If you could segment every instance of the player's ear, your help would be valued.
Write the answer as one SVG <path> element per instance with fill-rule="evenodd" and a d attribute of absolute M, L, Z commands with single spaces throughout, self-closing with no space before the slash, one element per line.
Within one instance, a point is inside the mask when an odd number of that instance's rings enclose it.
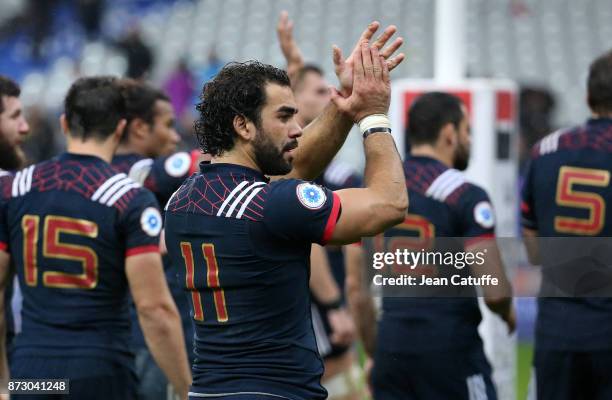
<path fill-rule="evenodd" d="M 253 140 L 256 131 L 253 123 L 248 119 L 242 115 L 235 115 L 233 121 L 233 125 L 234 129 L 238 136 L 247 141 Z"/>
<path fill-rule="evenodd" d="M 150 134 L 151 126 L 147 122 L 140 118 L 136 118 L 129 122 L 129 134 L 141 139 L 147 139 L 148 132 Z"/>
<path fill-rule="evenodd" d="M 60 117 L 60 126 L 64 135 L 69 135 L 69 130 L 68 123 L 66 117 L 64 113 L 62 113 Z"/>
<path fill-rule="evenodd" d="M 122 139 L 121 138 L 125 133 L 127 122 L 127 120 L 123 118 L 124 119 L 119 120 L 119 121 L 113 134 L 116 138 L 118 142 Z"/>
<path fill-rule="evenodd" d="M 444 125 L 440 131 L 439 140 L 438 142 L 445 147 L 455 147 L 458 139 L 455 127 L 452 123 L 448 123 Z"/>

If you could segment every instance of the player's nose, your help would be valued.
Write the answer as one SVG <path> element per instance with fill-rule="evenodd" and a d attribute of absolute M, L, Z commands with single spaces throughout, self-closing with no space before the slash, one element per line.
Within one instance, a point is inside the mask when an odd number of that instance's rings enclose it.
<path fill-rule="evenodd" d="M 29 133 L 30 127 L 28 123 L 25 119 L 22 119 L 20 123 L 19 124 L 19 128 L 18 126 L 19 132 L 20 134 L 25 135 Z"/>
<path fill-rule="evenodd" d="M 289 137 L 290 139 L 294 139 L 298 138 L 302 136 L 302 129 L 296 121 L 291 127 L 289 131 Z"/>

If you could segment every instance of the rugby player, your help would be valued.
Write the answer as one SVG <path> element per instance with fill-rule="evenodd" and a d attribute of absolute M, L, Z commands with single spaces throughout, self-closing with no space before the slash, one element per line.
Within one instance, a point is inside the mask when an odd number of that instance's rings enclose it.
<path fill-rule="evenodd" d="M 287 74 L 279 69 L 255 62 L 228 65 L 204 87 L 197 132 L 203 151 L 213 155 L 212 163 L 188 179 L 169 201 L 166 212 L 166 245 L 175 265 L 183 264 L 182 277 L 191 293 L 196 335 L 196 358 L 190 398 L 259 399 L 277 398 L 300 399 L 324 399 L 327 394 L 320 384 L 323 367 L 318 354 L 310 317 L 308 282 L 311 243 L 352 243 L 364 236 L 379 232 L 403 219 L 407 203 L 401 165 L 386 116 L 390 94 L 389 65 L 376 47 L 368 43 L 378 24 L 373 23 L 365 32 L 349 58 L 340 62 L 342 55 L 335 51 L 343 94 L 332 91 L 332 101 L 317 119 L 302 131 L 295 119 L 297 109 Z M 366 167 L 366 188 L 332 192 L 317 185 L 294 178 L 312 179 L 319 175 L 342 144 L 354 121 L 359 121 L 365 138 Z M 270 183 L 267 176 L 283 175 L 287 178 Z"/>
<path fill-rule="evenodd" d="M 121 83 L 126 103 L 127 118 L 126 131 L 110 164 L 117 170 L 126 174 L 132 179 L 141 184 L 155 195 L 159 203 L 165 205 L 170 196 L 195 169 L 200 151 L 186 152 L 175 152 L 180 139 L 175 129 L 175 117 L 172 105 L 168 97 L 161 91 L 145 83 L 125 78 Z M 133 349 L 136 354 L 136 373 L 139 379 L 138 386 L 138 398 L 149 400 L 165 400 L 171 390 L 162 370 L 156 364 L 147 346 L 138 321 L 138 315 L 132 306 L 131 311 L 133 343 Z M 164 268 L 168 285 L 181 317 L 188 358 L 192 356 L 193 330 L 189 315 L 189 305 L 182 286 L 177 282 L 175 269 L 171 268 L 169 259 L 163 255 Z"/>
<path fill-rule="evenodd" d="M 608 270 L 609 262 L 609 238 L 612 234 L 612 213 L 605 210 L 612 202 L 612 187 L 609 182 L 612 166 L 612 51 L 608 51 L 592 62 L 587 79 L 587 98 L 592 117 L 583 124 L 572 128 L 559 130 L 545 137 L 534 146 L 526 173 L 521 202 L 523 231 L 530 261 L 543 267 L 542 297 L 538 299 L 538 313 L 535 336 L 534 375 L 535 391 L 539 400 L 610 399 L 612 395 L 612 303 L 608 293 L 596 298 L 584 296 L 579 284 L 589 281 L 588 274 L 593 271 L 593 260 L 598 260 L 597 252 L 590 253 L 586 259 L 574 263 L 568 260 L 591 251 L 600 244 L 605 244 L 600 249 L 608 249 L 602 261 Z M 571 271 L 562 271 L 570 280 L 560 279 L 569 285 L 558 287 L 566 297 L 549 297 L 550 276 L 555 276 L 555 269 L 556 261 L 567 262 Z M 606 282 L 605 275 L 596 274 L 593 287 Z"/>
<path fill-rule="evenodd" d="M 403 237 L 415 237 L 417 248 L 434 244 L 447 248 L 476 253 L 486 253 L 484 265 L 475 267 L 474 273 L 490 274 L 500 279 L 499 287 L 483 287 L 484 299 L 489 308 L 500 316 L 507 324 L 510 331 L 514 331 L 515 323 L 510 284 L 506 277 L 494 236 L 495 223 L 493 210 L 488 196 L 482 188 L 467 182 L 461 171 L 468 166 L 470 145 L 469 124 L 466 109 L 459 99 L 446 93 L 432 92 L 421 96 L 410 106 L 406 134 L 411 146 L 411 153 L 404 163 L 407 191 L 411 200 L 405 220 L 401 224 L 386 231 L 384 237 L 386 251 L 393 251 L 407 242 Z M 481 316 L 475 290 L 470 286 L 462 297 L 451 297 L 444 291 L 440 297 L 428 297 L 428 291 L 418 293 L 408 292 L 394 296 L 384 296 L 382 303 L 382 318 L 379 324 L 375 346 L 366 345 L 366 349 L 375 349 L 372 382 L 374 399 L 418 399 L 428 400 L 463 399 L 497 399 L 490 372 L 478 331 Z M 432 266 L 435 276 L 442 276 L 447 272 L 469 274 L 469 268 L 456 269 L 452 266 Z M 372 318 L 364 318 L 359 322 L 369 322 Z M 371 338 L 374 334 L 364 334 Z"/>
<path fill-rule="evenodd" d="M 342 334 L 350 327 L 352 335 L 344 337 L 353 339 L 354 324 L 351 315 L 345 311 L 345 260 L 342 246 L 325 246 L 327 255 L 321 254 L 318 246 L 314 245 L 311 266 L 313 273 L 311 280 L 311 291 L 313 295 L 313 323 L 319 351 L 325 362 L 325 373 L 321 383 L 328 390 L 329 399 L 346 400 L 358 398 L 359 368 L 355 365 L 350 348 L 352 340 L 338 341 L 336 334 Z M 322 69 L 312 64 L 305 64 L 302 54 L 293 36 L 293 23 L 286 12 L 282 12 L 277 25 L 277 34 L 280 46 L 287 63 L 287 72 L 290 78 L 295 98 L 299 111 L 296 115 L 297 123 L 303 127 L 311 123 L 323 110 L 330 100 L 330 91 Z M 333 160 L 316 182 L 334 191 L 362 186 L 361 178 L 355 173 L 351 167 L 337 160 Z M 316 280 L 315 273 L 333 276 L 334 281 L 330 284 L 322 280 Z M 358 252 L 360 247 L 346 246 L 344 252 Z"/>
<path fill-rule="evenodd" d="M 19 85 L 9 78 L 0 75 L 0 152 L 1 156 L 0 161 L 0 195 L 10 189 L 11 175 L 10 171 L 16 171 L 25 164 L 25 156 L 20 146 L 29 131 L 29 126 L 25 118 L 19 97 L 20 91 Z M 4 312 L 4 318 L 0 318 L 3 323 L 0 327 L 0 340 L 4 343 L 0 344 L 0 359 L 5 358 L 7 349 L 9 348 L 15 333 L 11 306 L 12 288 L 12 274 L 6 274 L 6 282 L 0 282 L 0 286 L 5 286 L 4 306 L 0 308 L 0 313 Z M 0 379 L 6 379 L 8 375 L 8 370 L 5 364 L 3 370 L 0 374 Z M 0 244 L 0 250 L 4 250 Z"/>
<path fill-rule="evenodd" d="M 0 204 L 0 281 L 4 282 L 8 271 L 9 255 L 14 259 L 24 300 L 22 332 L 16 337 L 10 366 L 13 379 L 41 378 L 70 379 L 70 397 L 81 399 L 132 399 L 135 395 L 134 359 L 130 349 L 128 293 L 132 295 L 147 342 L 157 362 L 184 399 L 191 381 L 179 316 L 166 284 L 159 252 L 159 237 L 162 221 L 154 196 L 124 174 L 116 172 L 109 164 L 125 129 L 126 121 L 125 101 L 117 79 L 108 77 L 79 78 L 71 87 L 65 99 L 65 112 L 60 121 L 67 138 L 68 151 L 53 159 L 19 171 L 12 180 L 10 190 Z"/>

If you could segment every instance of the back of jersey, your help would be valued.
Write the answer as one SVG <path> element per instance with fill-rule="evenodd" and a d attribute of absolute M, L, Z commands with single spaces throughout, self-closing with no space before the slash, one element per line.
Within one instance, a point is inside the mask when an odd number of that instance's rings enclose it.
<path fill-rule="evenodd" d="M 443 254 L 462 252 L 465 246 L 481 239 L 493 237 L 494 227 L 491 207 L 486 193 L 478 187 L 467 183 L 462 173 L 448 167 L 433 158 L 412 156 L 405 163 L 405 172 L 410 201 L 407 216 L 403 223 L 385 232 L 384 238 L 374 238 L 374 252 L 394 252 L 398 251 L 428 252 Z M 379 329 L 378 344 L 386 350 L 402 353 L 416 353 L 464 348 L 481 344 L 477 330 L 481 317 L 474 286 L 454 287 L 448 284 L 440 286 L 417 285 L 407 286 L 383 288 L 383 317 Z M 459 265 L 442 265 L 420 263 L 412 269 L 404 264 L 387 265 L 383 275 L 395 277 L 410 275 L 420 283 L 424 277 L 450 279 L 452 275 L 470 276 L 469 266 L 464 268 Z"/>
<path fill-rule="evenodd" d="M 10 197 L 4 204 L 0 221 L 0 241 L 8 240 L 9 251 L 15 263 L 24 299 L 22 333 L 16 338 L 16 351 L 38 356 L 53 355 L 91 355 L 114 358 L 125 363 L 131 362 L 129 346 L 130 332 L 127 302 L 128 286 L 124 268 L 126 256 L 158 250 L 158 237 L 161 226 L 161 218 L 152 194 L 140 188 L 138 184 L 113 170 L 105 161 L 96 157 L 66 153 L 57 158 L 25 169 L 17 173 L 12 181 Z"/>
<path fill-rule="evenodd" d="M 612 301 L 609 297 L 611 285 L 607 283 L 607 293 L 598 298 L 584 296 L 597 296 L 597 289 L 611 279 L 600 266 L 609 264 L 610 246 L 607 237 L 612 236 L 612 214 L 606 210 L 612 199 L 610 180 L 612 165 L 612 119 L 591 119 L 585 125 L 552 133 L 535 145 L 526 175 L 522 193 L 522 223 L 525 228 L 538 231 L 540 260 L 543 267 L 543 279 L 536 332 L 536 340 L 539 347 L 560 350 L 589 350 L 612 349 Z"/>

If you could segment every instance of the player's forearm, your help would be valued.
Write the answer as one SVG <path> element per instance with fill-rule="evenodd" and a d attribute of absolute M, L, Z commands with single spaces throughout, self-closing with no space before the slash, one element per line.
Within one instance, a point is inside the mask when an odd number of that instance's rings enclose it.
<path fill-rule="evenodd" d="M 346 286 L 347 302 L 357 328 L 357 332 L 367 354 L 372 357 L 374 353 L 376 334 L 376 312 L 364 274 L 364 269 L 363 250 L 357 246 L 345 246 L 346 276 Z"/>
<path fill-rule="evenodd" d="M 366 161 L 364 178 L 366 187 L 370 190 L 375 200 L 372 204 L 375 220 L 381 224 L 381 228 L 386 228 L 397 224 L 403 221 L 408 205 L 408 197 L 405 185 L 405 178 L 402 163 L 393 139 L 391 135 L 386 133 L 375 133 L 366 138 L 364 144 Z"/>
<path fill-rule="evenodd" d="M 344 143 L 353 123 L 352 119 L 346 114 L 340 112 L 336 106 L 330 102 L 326 107 L 322 114 L 306 127 L 305 127 L 293 160 L 293 169 L 289 176 L 293 178 L 307 180 L 312 180 L 320 176 Z"/>
<path fill-rule="evenodd" d="M 340 290 L 331 272 L 329 263 L 324 247 L 317 245 L 313 245 L 311 252 L 311 267 L 310 288 L 317 300 L 323 304 L 327 304 L 335 302 L 339 300 L 341 296 Z"/>
<path fill-rule="evenodd" d="M 182 397 L 180 398 L 185 398 L 192 379 L 185 347 L 183 332 L 179 315 L 175 305 L 163 305 L 154 308 L 139 310 L 139 319 L 145 338 L 147 344 L 155 360 L 175 389 Z"/>

